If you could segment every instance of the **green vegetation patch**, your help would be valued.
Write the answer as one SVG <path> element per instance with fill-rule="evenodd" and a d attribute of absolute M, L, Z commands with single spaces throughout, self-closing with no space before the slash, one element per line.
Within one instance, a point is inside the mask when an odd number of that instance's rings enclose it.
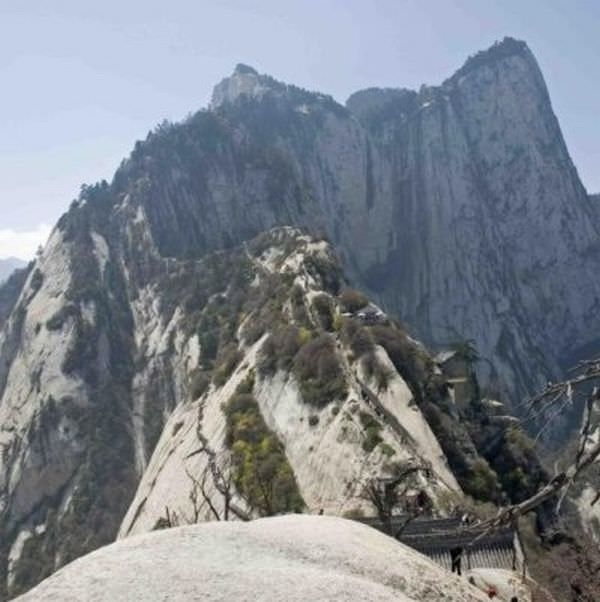
<path fill-rule="evenodd" d="M 223 349 L 218 359 L 218 363 L 213 376 L 213 381 L 216 386 L 220 387 L 224 385 L 235 369 L 243 356 L 242 352 L 240 351 L 235 343 L 230 343 Z"/>
<path fill-rule="evenodd" d="M 434 390 L 437 385 L 432 378 L 434 371 L 433 363 L 430 357 L 423 351 L 409 338 L 407 334 L 394 327 L 375 325 L 370 330 L 375 343 L 383 347 L 386 351 L 395 368 L 409 386 L 419 406 L 425 397 L 436 400 L 445 396 Z"/>
<path fill-rule="evenodd" d="M 261 415 L 259 405 L 249 391 L 252 386 L 244 382 L 223 408 L 227 423 L 226 444 L 232 452 L 232 456 L 235 484 L 239 492 L 253 510 L 257 511 L 262 516 L 270 516 L 282 513 L 301 512 L 305 505 L 296 482 L 293 471 L 286 457 L 284 447 L 273 432 L 269 430 Z"/>
<path fill-rule="evenodd" d="M 368 298 L 361 292 L 353 289 L 347 288 L 340 295 L 339 299 L 343 311 L 354 313 L 367 306 L 369 302 Z"/>
<path fill-rule="evenodd" d="M 368 328 L 363 326 L 359 321 L 351 318 L 344 318 L 342 323 L 341 334 L 343 342 L 349 346 L 356 359 L 360 358 L 369 353 L 373 353 L 374 349 L 374 340 Z"/>
<path fill-rule="evenodd" d="M 293 365 L 295 357 L 301 346 L 300 331 L 295 325 L 282 325 L 275 329 L 262 346 L 258 368 L 261 375 L 273 375 L 278 370 L 290 370 Z"/>
<path fill-rule="evenodd" d="M 396 454 L 396 450 L 391 446 L 388 444 L 384 442 L 380 443 L 380 448 L 383 454 L 388 457 L 391 457 Z"/>
<path fill-rule="evenodd" d="M 499 490 L 499 486 L 497 474 L 493 471 L 485 460 L 481 458 L 475 461 L 467 478 L 463 483 L 463 487 L 466 493 L 479 500 L 489 500 L 493 493 Z"/>
<path fill-rule="evenodd" d="M 320 326 L 325 330 L 330 332 L 334 330 L 334 309 L 332 301 L 329 295 L 325 294 L 318 294 L 313 298 L 312 303 L 317 318 Z"/>
<path fill-rule="evenodd" d="M 365 438 L 362 444 L 363 449 L 368 453 L 372 452 L 376 446 L 383 442 L 383 440 L 380 435 L 380 431 L 382 430 L 382 426 L 373 415 L 362 410 L 359 414 L 360 421 L 365 434 Z"/>
<path fill-rule="evenodd" d="M 293 370 L 299 385 L 300 391 L 304 402 L 319 407 L 323 407 L 337 399 L 344 399 L 347 395 L 347 385 L 345 375 L 342 366 L 336 353 L 334 340 L 331 335 L 323 334 L 303 345 L 295 357 Z"/>
<path fill-rule="evenodd" d="M 337 296 L 341 285 L 342 277 L 340 266 L 331 257 L 316 253 L 306 255 L 304 263 L 307 271 L 324 290 Z"/>
<path fill-rule="evenodd" d="M 55 570 L 52 553 L 52 542 L 46 541 L 54 538 L 54 529 L 44 537 L 33 533 L 25 542 L 19 560 L 13 565 L 12 585 L 10 592 L 11 597 L 25 593 L 31 586 L 32 581 L 38 581 L 47 577 Z"/>
<path fill-rule="evenodd" d="M 378 391 L 386 391 L 393 376 L 393 372 L 379 360 L 377 356 L 373 351 L 363 357 L 363 365 L 366 375 L 375 381 Z"/>
<path fill-rule="evenodd" d="M 311 327 L 311 322 L 306 307 L 303 287 L 297 284 L 296 284 L 292 288 L 290 298 L 291 296 L 292 315 L 296 324 L 306 327 Z"/>

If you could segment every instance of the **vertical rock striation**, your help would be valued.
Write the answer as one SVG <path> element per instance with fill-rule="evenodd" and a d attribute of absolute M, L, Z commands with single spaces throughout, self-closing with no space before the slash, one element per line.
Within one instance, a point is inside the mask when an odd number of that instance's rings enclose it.
<path fill-rule="evenodd" d="M 280 83 L 243 65 L 215 88 L 211 110 L 198 113 L 183 125 L 164 128 L 139 147 L 116 176 L 139 182 L 130 194 L 143 206 L 161 254 L 194 257 L 212 249 L 228 247 L 274 225 L 295 224 L 325 233 L 339 251 L 348 273 L 432 346 L 463 338 L 474 340 L 484 361 L 479 365 L 483 381 L 516 400 L 559 375 L 579 358 L 599 348 L 600 285 L 594 275 L 600 256 L 598 203 L 585 192 L 570 158 L 537 63 L 525 43 L 508 39 L 469 59 L 461 69 L 439 87 L 422 87 L 419 92 L 400 89 L 370 89 L 354 94 L 343 108 L 330 98 Z"/>
<path fill-rule="evenodd" d="M 382 259 L 365 273 L 366 282 L 429 343 L 439 343 L 459 336 L 474 340 L 485 361 L 480 368 L 487 382 L 500 379 L 516 399 L 560 374 L 581 357 L 600 347 L 600 284 L 594 274 L 600 261 L 598 212 L 581 183 L 566 148 L 544 81 L 533 55 L 524 43 L 508 39 L 471 59 L 439 88 L 423 88 L 417 93 L 369 90 L 352 95 L 347 104 L 369 131 L 370 141 L 390 160 L 390 197 L 381 201 L 392 207 L 393 215 L 389 247 L 381 249 Z M 373 240 L 386 240 L 380 232 Z"/>

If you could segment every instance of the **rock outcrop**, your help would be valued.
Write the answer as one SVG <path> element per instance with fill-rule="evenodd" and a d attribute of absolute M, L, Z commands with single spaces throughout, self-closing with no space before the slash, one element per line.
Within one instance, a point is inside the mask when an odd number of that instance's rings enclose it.
<path fill-rule="evenodd" d="M 215 523 L 176 529 L 130 538 L 99 550 L 69 565 L 18 600 L 74 602 L 84 599 L 116 602 L 134 600 L 167 600 L 171 601 L 208 600 L 217 602 L 233 600 L 302 601 L 309 599 L 329 601 L 430 601 L 483 602 L 488 596 L 466 581 L 442 569 L 423 556 L 375 530 L 352 521 L 329 517 L 290 516 L 258 520 L 250 523 Z"/>

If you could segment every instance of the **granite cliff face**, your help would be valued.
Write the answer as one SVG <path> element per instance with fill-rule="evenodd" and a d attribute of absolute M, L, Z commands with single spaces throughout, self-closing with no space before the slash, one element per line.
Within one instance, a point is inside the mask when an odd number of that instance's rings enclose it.
<path fill-rule="evenodd" d="M 225 511 L 223 499 L 213 508 L 200 494 L 221 499 L 234 478 L 231 511 L 237 518 L 305 508 L 339 514 L 364 507 L 360 488 L 368 476 L 388 476 L 398 462 L 426 466 L 415 483 L 441 513 L 464 493 L 498 502 L 522 497 L 544 477 L 533 454 L 506 431 L 507 416 L 490 417 L 479 395 L 468 416 L 455 406 L 449 387 L 429 353 L 393 317 L 431 346 L 472 337 L 483 359 L 479 367 L 482 383 L 516 399 L 596 348 L 600 305 L 596 268 L 599 258 L 597 201 L 587 195 L 570 160 L 535 59 L 523 43 L 508 40 L 473 58 L 440 88 L 368 90 L 352 95 L 345 108 L 326 96 L 283 84 L 242 65 L 215 88 L 212 104 L 180 124 L 162 124 L 123 161 L 112 182 L 87 186 L 59 222 L 42 254 L 0 289 L 0 597 L 19 593 L 69 560 L 122 536 L 178 521 L 205 520 Z M 355 325 L 339 294 L 346 278 L 367 291 L 383 309 L 384 324 Z M 267 461 L 282 494 L 264 501 L 246 467 Z M 519 468 L 534 479 L 514 481 Z"/>
<path fill-rule="evenodd" d="M 197 256 L 209 249 L 227 247 L 274 225 L 295 224 L 326 233 L 338 251 L 351 278 L 369 290 L 392 313 L 401 317 L 430 346 L 460 339 L 473 339 L 484 361 L 479 366 L 483 382 L 518 400 L 598 347 L 599 292 L 594 273 L 600 254 L 597 203 L 588 197 L 569 156 L 542 77 L 534 57 L 524 43 L 509 39 L 474 57 L 440 87 L 423 87 L 420 91 L 371 89 L 352 95 L 345 109 L 327 97 L 284 85 L 243 66 L 216 87 L 210 111 L 198 114 L 185 125 L 168 127 L 139 148 L 117 176 L 136 179 L 137 170 L 148 180 L 132 194 L 144 207 L 161 253 L 176 256 Z"/>
<path fill-rule="evenodd" d="M 599 288 L 594 274 L 600 257 L 598 214 L 580 182 L 565 145 L 537 62 L 524 43 L 508 40 L 476 56 L 440 87 L 421 89 L 419 93 L 370 90 L 352 96 L 347 103 L 370 132 L 370 140 L 390 158 L 393 193 L 387 204 L 393 207 L 392 228 L 399 236 L 382 254 L 382 260 L 368 271 L 365 281 L 429 343 L 447 340 L 456 333 L 474 340 L 486 363 L 480 367 L 487 383 L 500 379 L 516 399 L 571 366 L 576 360 L 598 348 Z"/>

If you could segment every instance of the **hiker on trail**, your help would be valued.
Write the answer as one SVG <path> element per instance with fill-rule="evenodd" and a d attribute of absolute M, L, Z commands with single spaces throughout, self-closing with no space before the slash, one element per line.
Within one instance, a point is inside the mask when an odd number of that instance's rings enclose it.
<path fill-rule="evenodd" d="M 461 573 L 461 560 L 463 548 L 458 546 L 450 549 L 451 561 L 452 573 L 456 572 L 460 577 Z"/>

